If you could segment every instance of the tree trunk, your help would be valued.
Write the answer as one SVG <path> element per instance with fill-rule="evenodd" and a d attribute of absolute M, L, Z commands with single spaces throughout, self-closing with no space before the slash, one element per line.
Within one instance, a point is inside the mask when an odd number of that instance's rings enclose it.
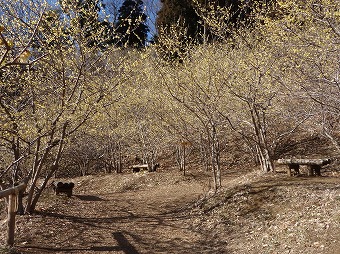
<path fill-rule="evenodd" d="M 340 144 L 335 139 L 328 131 L 324 129 L 324 133 L 325 135 L 331 142 L 338 152 L 340 155 Z"/>
<path fill-rule="evenodd" d="M 55 173 L 58 168 L 59 163 L 61 158 L 62 152 L 64 145 L 64 141 L 66 133 L 67 123 L 64 123 L 62 132 L 61 137 L 59 143 L 58 150 L 52 165 L 51 164 L 50 171 L 39 188 L 35 195 L 29 208 L 28 212 L 31 213 L 35 210 L 36 205 L 43 191 L 46 187 L 49 180 Z"/>
<path fill-rule="evenodd" d="M 213 174 L 214 186 L 214 190 L 217 191 L 222 186 L 221 179 L 220 157 L 220 151 L 219 142 L 217 134 L 217 132 L 215 124 L 212 124 L 211 143 L 211 162 Z"/>
<path fill-rule="evenodd" d="M 182 147 L 183 151 L 182 158 L 182 166 L 183 174 L 185 177 L 186 173 L 186 147 L 184 144 Z"/>
<path fill-rule="evenodd" d="M 176 148 L 176 158 L 177 164 L 179 168 L 179 171 L 183 171 L 183 162 L 184 164 L 183 155 L 182 146 L 180 145 L 179 144 Z"/>
<path fill-rule="evenodd" d="M 179 166 L 179 171 L 182 171 L 184 176 L 186 175 L 186 155 L 187 157 L 186 150 L 186 142 L 181 142 L 177 147 L 177 162 Z"/>
<path fill-rule="evenodd" d="M 14 245 L 15 224 L 15 218 L 16 196 L 15 194 L 11 194 L 10 196 L 9 194 L 8 211 L 7 223 L 8 225 L 8 230 L 7 245 L 12 246 Z"/>
<path fill-rule="evenodd" d="M 53 175 L 57 169 L 59 167 L 56 165 L 52 165 L 49 173 L 45 178 L 43 182 L 40 186 L 35 194 L 30 207 L 29 213 L 33 213 L 40 197 L 43 191 L 46 187 L 49 180 Z"/>
<path fill-rule="evenodd" d="M 41 144 L 41 137 L 39 137 L 37 141 L 35 155 L 33 165 L 30 174 L 29 178 L 33 177 L 31 185 L 29 189 L 29 191 L 26 203 L 25 213 L 27 213 L 29 209 L 30 211 L 30 205 L 33 197 L 35 186 L 35 184 L 34 177 L 38 175 L 37 174 L 38 168 L 41 163 L 41 158 L 39 161 L 39 152 Z M 46 153 L 46 150 L 45 151 Z"/>
<path fill-rule="evenodd" d="M 14 167 L 13 176 L 13 184 L 16 184 L 19 180 L 19 175 L 20 167 L 19 163 L 20 153 L 20 147 L 19 140 L 17 137 L 16 141 L 14 138 L 12 145 L 12 147 L 14 155 L 14 160 L 16 163 L 12 166 Z M 20 191 L 17 196 L 17 213 L 21 215 L 24 214 L 23 195 L 23 191 Z"/>
<path fill-rule="evenodd" d="M 209 165 L 210 167 L 209 160 L 209 153 L 204 141 L 202 133 L 200 133 L 200 146 L 201 158 L 201 162 L 204 166 L 206 172 L 210 171 L 209 170 Z"/>
<path fill-rule="evenodd" d="M 43 165 L 45 162 L 50 149 L 51 148 L 46 148 L 42 157 L 39 162 L 38 166 L 37 166 L 35 174 L 34 174 L 32 179 L 30 188 L 29 189 L 26 204 L 25 213 L 31 213 L 32 211 L 32 202 L 34 195 L 35 190 L 38 178 L 39 178 Z"/>
<path fill-rule="evenodd" d="M 262 112 L 262 118 L 255 104 L 253 104 L 249 103 L 250 110 L 256 139 L 257 145 L 257 151 L 262 170 L 265 172 L 273 172 L 274 170 L 274 166 L 270 154 L 268 147 L 266 133 L 265 112 Z"/>
<path fill-rule="evenodd" d="M 23 203 L 23 194 L 24 190 L 23 190 L 19 192 L 17 196 L 17 213 L 20 215 L 24 215 L 25 211 Z"/>

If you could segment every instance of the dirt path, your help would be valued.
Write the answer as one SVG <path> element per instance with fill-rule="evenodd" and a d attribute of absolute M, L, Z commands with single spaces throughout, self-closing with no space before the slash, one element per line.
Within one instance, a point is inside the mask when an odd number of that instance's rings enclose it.
<path fill-rule="evenodd" d="M 100 186 L 91 190 L 80 189 L 70 200 L 65 197 L 48 197 L 54 199 L 54 205 L 46 208 L 42 207 L 37 215 L 21 218 L 18 223 L 20 232 L 17 238 L 17 249 L 22 253 L 123 253 L 127 254 L 148 253 L 224 253 L 220 248 L 213 247 L 210 237 L 200 232 L 195 232 L 187 226 L 187 221 L 193 218 L 187 212 L 185 207 L 199 198 L 205 188 L 201 181 L 194 180 L 189 182 L 177 180 L 169 184 L 160 182 L 152 186 L 144 185 L 145 188 L 120 191 L 107 187 L 104 192 L 98 193 Z M 23 229 L 24 223 L 29 228 Z M 84 182 L 79 185 L 84 186 Z"/>
<path fill-rule="evenodd" d="M 15 251 L 10 253 L 85 253 L 157 254 L 162 253 L 172 254 L 193 253 L 212 254 L 261 253 L 265 254 L 282 253 L 300 254 L 339 253 L 339 200 L 339 177 L 326 176 L 320 178 L 300 177 L 288 177 L 284 174 L 262 174 L 256 171 L 245 174 L 239 171 L 231 172 L 223 176 L 223 191 L 207 199 L 196 202 L 208 190 L 207 183 L 211 176 L 200 173 L 183 177 L 177 172 L 172 172 L 94 176 L 71 179 L 77 184 L 73 197 L 68 199 L 65 195 L 56 196 L 52 190 L 44 194 L 34 215 L 17 216 Z M 4 243 L 1 237 L 5 234 L 0 229 L 0 246 Z M 192 203 L 197 204 L 193 210 Z"/>

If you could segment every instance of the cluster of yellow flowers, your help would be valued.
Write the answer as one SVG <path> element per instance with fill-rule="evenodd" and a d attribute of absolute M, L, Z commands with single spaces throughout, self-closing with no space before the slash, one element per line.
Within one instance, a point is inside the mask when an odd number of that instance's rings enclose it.
<path fill-rule="evenodd" d="M 0 25 L 0 46 L 5 46 L 8 50 L 14 47 L 14 42 L 11 40 L 6 40 L 2 33 L 5 29 L 6 28 L 2 25 Z M 19 62 L 22 63 L 28 63 L 28 60 L 31 55 L 31 52 L 27 49 L 21 53 L 21 54 L 19 58 Z"/>
<path fill-rule="evenodd" d="M 9 40 L 5 40 L 3 36 L 1 34 L 0 41 L 0 46 L 4 45 L 10 48 L 12 48 L 14 45 L 13 41 Z M 0 35 L 5 29 L 6 28 L 2 25 L 0 25 Z"/>

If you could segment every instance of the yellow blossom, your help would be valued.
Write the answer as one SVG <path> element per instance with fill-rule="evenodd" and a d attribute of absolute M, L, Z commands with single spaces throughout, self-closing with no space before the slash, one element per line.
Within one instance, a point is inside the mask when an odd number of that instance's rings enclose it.
<path fill-rule="evenodd" d="M 28 58 L 31 56 L 31 52 L 29 50 L 25 50 L 20 56 L 19 59 L 20 57 L 20 62 L 26 63 L 28 62 Z"/>

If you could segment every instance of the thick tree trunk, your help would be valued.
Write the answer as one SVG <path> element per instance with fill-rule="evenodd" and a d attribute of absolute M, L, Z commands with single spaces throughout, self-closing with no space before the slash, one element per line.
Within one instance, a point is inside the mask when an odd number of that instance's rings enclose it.
<path fill-rule="evenodd" d="M 264 172 L 274 172 L 274 169 L 273 162 L 269 154 L 269 152 L 266 148 L 262 148 L 258 146 L 258 154 L 259 160 L 261 167 Z"/>

